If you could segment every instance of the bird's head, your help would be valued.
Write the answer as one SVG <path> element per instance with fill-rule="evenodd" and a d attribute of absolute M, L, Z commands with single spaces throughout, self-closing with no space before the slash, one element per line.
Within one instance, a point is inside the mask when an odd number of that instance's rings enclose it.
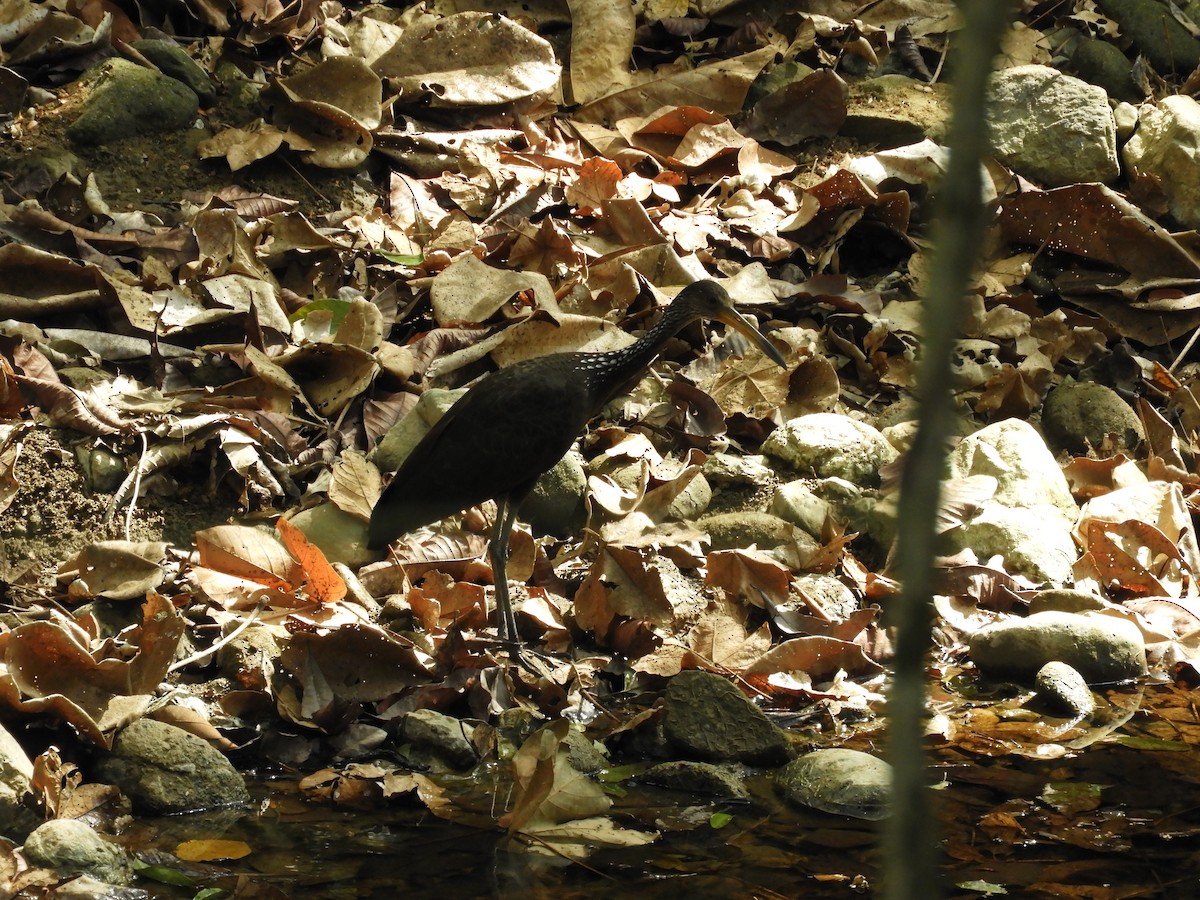
<path fill-rule="evenodd" d="M 669 312 L 676 311 L 678 315 L 689 320 L 708 319 L 719 321 L 741 333 L 750 340 L 778 365 L 786 367 L 786 362 L 782 355 L 757 328 L 752 322 L 737 311 L 729 294 L 720 284 L 711 279 L 692 283 L 683 289 L 672 302 Z"/>

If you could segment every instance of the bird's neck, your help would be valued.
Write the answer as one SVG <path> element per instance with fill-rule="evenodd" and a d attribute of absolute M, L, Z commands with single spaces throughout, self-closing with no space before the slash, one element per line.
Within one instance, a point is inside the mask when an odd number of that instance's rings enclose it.
<path fill-rule="evenodd" d="M 628 392 L 639 379 L 644 371 L 657 356 L 666 342 L 697 317 L 674 302 L 666 310 L 655 325 L 635 342 L 621 349 L 600 354 L 588 354 L 592 359 L 590 364 L 583 367 L 593 390 L 600 399 L 602 405 Z"/>

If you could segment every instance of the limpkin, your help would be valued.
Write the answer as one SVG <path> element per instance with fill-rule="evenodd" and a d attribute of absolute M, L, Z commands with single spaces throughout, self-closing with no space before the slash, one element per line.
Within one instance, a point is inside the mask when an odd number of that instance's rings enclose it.
<path fill-rule="evenodd" d="M 629 391 L 660 352 L 665 343 L 687 325 L 699 319 L 715 319 L 744 334 L 782 367 L 784 359 L 751 322 L 735 311 L 727 291 L 713 280 L 692 283 L 679 293 L 655 325 L 633 344 L 610 353 L 562 352 L 522 361 L 486 376 L 454 403 L 404 460 L 374 507 L 368 530 L 368 547 L 378 551 L 402 534 L 494 498 L 498 508 L 488 552 L 495 577 L 500 639 L 519 640 L 509 597 L 506 574 L 508 542 L 518 507 L 540 477 L 562 459 L 586 425 L 609 401 Z"/>

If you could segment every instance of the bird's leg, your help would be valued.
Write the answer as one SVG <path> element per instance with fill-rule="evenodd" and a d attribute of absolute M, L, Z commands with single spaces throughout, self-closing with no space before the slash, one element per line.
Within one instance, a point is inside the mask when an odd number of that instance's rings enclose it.
<path fill-rule="evenodd" d="M 509 540 L 510 534 L 515 522 L 516 506 L 507 495 L 497 498 L 498 508 L 492 536 L 489 545 L 489 556 L 493 570 L 495 584 L 499 637 L 505 641 L 520 641 L 508 590 L 507 567 Z"/>

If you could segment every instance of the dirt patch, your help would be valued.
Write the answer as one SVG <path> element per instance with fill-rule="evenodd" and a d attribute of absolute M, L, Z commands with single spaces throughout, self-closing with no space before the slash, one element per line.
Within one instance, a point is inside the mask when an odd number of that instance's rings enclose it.
<path fill-rule="evenodd" d="M 260 193 L 296 202 L 303 213 L 314 214 L 338 209 L 355 188 L 355 174 L 309 166 L 283 151 L 234 173 L 222 159 L 200 160 L 196 146 L 213 135 L 223 95 L 216 110 L 203 112 L 192 129 L 129 138 L 103 146 L 85 146 L 69 141 L 65 132 L 79 114 L 83 91 L 77 83 L 63 87 L 56 101 L 37 108 L 31 118 L 23 114 L 11 126 L 12 139 L 0 142 L 0 173 L 7 174 L 9 186 L 33 196 L 71 173 L 80 178 L 93 173 L 103 201 L 115 211 L 141 210 L 159 215 L 170 225 L 183 197 L 201 203 L 214 193 L 236 185 L 249 193 Z"/>
<path fill-rule="evenodd" d="M 93 541 L 125 538 L 126 508 L 110 511 L 113 494 L 91 491 L 78 462 L 75 447 L 92 448 L 92 439 L 73 440 L 48 428 L 34 426 L 25 433 L 14 474 L 20 489 L 0 521 L 0 579 L 14 584 L 52 584 L 57 567 Z M 239 511 L 233 492 L 223 488 L 207 489 L 204 473 L 194 470 L 195 481 L 183 482 L 179 469 L 172 469 L 173 482 L 147 482 L 146 490 L 153 492 L 139 497 L 130 524 L 129 539 L 140 541 L 163 540 L 184 548 L 193 545 L 196 530 L 226 521 Z M 176 496 L 164 496 L 170 489 Z"/>

